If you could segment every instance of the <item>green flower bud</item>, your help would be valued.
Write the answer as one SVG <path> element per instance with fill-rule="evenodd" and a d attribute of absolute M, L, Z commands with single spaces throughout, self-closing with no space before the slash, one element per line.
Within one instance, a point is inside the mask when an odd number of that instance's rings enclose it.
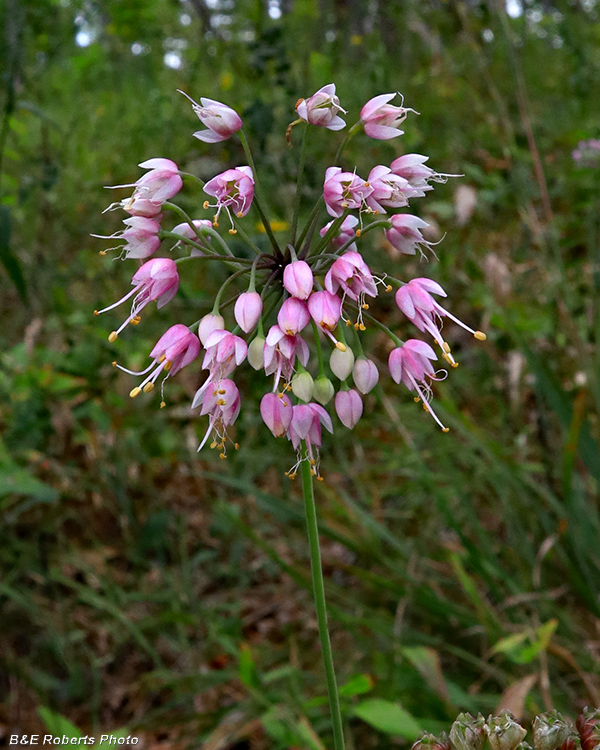
<path fill-rule="evenodd" d="M 314 386 L 313 395 L 314 399 L 324 406 L 331 400 L 334 394 L 334 387 L 330 380 L 325 376 L 319 376 L 314 382 Z"/>
<path fill-rule="evenodd" d="M 343 352 L 337 348 L 332 351 L 329 362 L 332 372 L 342 381 L 348 377 L 352 371 L 354 364 L 354 356 L 352 350 L 347 346 Z"/>
<path fill-rule="evenodd" d="M 257 371 L 264 367 L 264 350 L 265 338 L 257 335 L 250 344 L 248 350 L 247 358 L 250 365 Z"/>
<path fill-rule="evenodd" d="M 562 745 L 569 737 L 572 732 L 570 727 L 559 713 L 555 711 L 551 711 L 537 716 L 533 723 L 533 741 L 535 750 L 554 750 Z"/>
<path fill-rule="evenodd" d="M 302 401 L 307 402 L 311 401 L 315 387 L 315 383 L 309 372 L 304 371 L 302 372 L 296 373 L 292 379 L 291 384 L 294 395 Z"/>
<path fill-rule="evenodd" d="M 470 713 L 461 713 L 453 724 L 450 731 L 450 740 L 455 750 L 482 750 L 486 741 L 485 722 L 483 717 L 480 713 L 476 720 Z"/>
<path fill-rule="evenodd" d="M 442 733 L 439 738 L 432 734 L 425 732 L 423 732 L 417 739 L 410 750 L 451 750 L 451 746 L 449 738 L 446 733 Z"/>
<path fill-rule="evenodd" d="M 527 732 L 524 728 L 519 725 L 512 714 L 508 711 L 504 711 L 497 717 L 489 716 L 486 726 L 491 750 L 515 750 L 525 737 Z"/>

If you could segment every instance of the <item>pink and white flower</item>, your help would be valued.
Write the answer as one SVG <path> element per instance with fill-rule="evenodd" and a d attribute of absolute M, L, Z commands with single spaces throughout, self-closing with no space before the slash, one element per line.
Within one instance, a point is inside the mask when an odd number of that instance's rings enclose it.
<path fill-rule="evenodd" d="M 122 249 L 122 257 L 129 258 L 144 259 L 149 257 L 157 251 L 161 243 L 158 233 L 160 232 L 160 225 L 157 220 L 141 216 L 133 216 L 123 221 L 127 228 L 108 236 L 96 235 L 91 236 L 103 239 L 112 239 L 125 240 L 126 245 L 120 245 L 110 249 Z M 100 254 L 104 255 L 110 250 L 103 250 Z"/>
<path fill-rule="evenodd" d="M 252 292 L 248 291 L 240 294 L 235 304 L 234 313 L 235 319 L 237 323 L 244 332 L 248 333 L 256 327 L 261 316 L 263 306 L 262 299 L 259 293 L 254 291 Z"/>
<path fill-rule="evenodd" d="M 345 296 L 355 301 L 364 301 L 365 294 L 372 297 L 377 297 L 377 289 L 371 273 L 366 263 L 358 252 L 348 251 L 333 263 L 324 280 L 326 289 L 333 295 L 341 288 Z"/>
<path fill-rule="evenodd" d="M 385 140 L 394 138 L 405 133 L 398 128 L 405 119 L 408 113 L 415 110 L 401 106 L 394 106 L 388 103 L 395 97 L 396 93 L 378 95 L 370 100 L 362 107 L 360 118 L 364 124 L 365 132 L 369 137 L 380 140 Z"/>
<path fill-rule="evenodd" d="M 402 254 L 415 255 L 417 247 L 423 256 L 424 255 L 422 247 L 431 249 L 432 243 L 428 242 L 424 237 L 420 230 L 429 226 L 425 221 L 413 215 L 405 214 L 396 214 L 391 217 L 391 227 L 384 232 L 389 243 Z"/>
<path fill-rule="evenodd" d="M 431 386 L 427 381 L 439 380 L 444 378 L 438 377 L 432 363 L 437 357 L 434 351 L 429 345 L 422 341 L 414 339 L 409 339 L 403 345 L 396 348 L 389 354 L 389 368 L 392 379 L 397 383 L 402 382 L 410 391 L 415 390 L 423 404 L 424 409 L 428 411 L 444 432 L 448 432 L 449 428 L 445 427 L 434 412 L 430 404 L 432 396 Z"/>
<path fill-rule="evenodd" d="M 452 366 L 456 365 L 449 346 L 442 336 L 441 329 L 441 317 L 448 317 L 470 333 L 479 340 L 486 340 L 485 334 L 480 331 L 475 331 L 446 310 L 434 299 L 433 294 L 446 297 L 446 293 L 438 283 L 428 278 L 415 278 L 396 291 L 396 302 L 399 308 L 419 330 L 429 332 L 444 352 L 443 356 Z"/>
<path fill-rule="evenodd" d="M 310 316 L 308 307 L 306 302 L 295 297 L 291 297 L 284 301 L 278 313 L 277 319 L 279 328 L 287 335 L 292 336 L 296 335 L 306 327 L 310 321 Z"/>
<path fill-rule="evenodd" d="M 366 201 L 373 191 L 372 187 L 365 181 L 353 172 L 343 172 L 340 167 L 329 167 L 326 171 L 324 186 L 324 196 L 327 212 L 334 217 L 341 217 L 347 209 L 353 209 L 363 210 L 368 208 Z"/>
<path fill-rule="evenodd" d="M 200 98 L 200 105 L 183 91 L 177 90 L 182 94 L 192 103 L 193 110 L 207 130 L 193 132 L 193 136 L 204 142 L 214 143 L 226 140 L 241 129 L 243 122 L 235 110 L 220 102 L 204 97 Z"/>
<path fill-rule="evenodd" d="M 191 407 L 194 408 L 199 404 L 210 385 L 228 376 L 243 362 L 247 355 L 247 344 L 243 339 L 224 329 L 216 329 L 206 338 L 205 353 L 202 368 L 209 371 L 207 379 L 195 394 Z"/>
<path fill-rule="evenodd" d="M 344 220 L 340 226 L 338 234 L 330 240 L 331 244 L 339 249 L 347 242 L 352 239 L 356 238 L 356 227 L 359 223 L 358 218 L 353 215 L 348 215 Z M 324 238 L 334 222 L 332 220 L 320 230 L 320 236 Z M 348 246 L 347 251 L 356 251 L 357 249 L 356 244 L 354 243 Z"/>
<path fill-rule="evenodd" d="M 159 309 L 171 301 L 177 292 L 179 284 L 179 277 L 176 263 L 170 259 L 164 258 L 157 258 L 144 263 L 134 275 L 131 282 L 134 288 L 117 302 L 99 311 L 93 311 L 96 316 L 115 308 L 128 299 L 134 296 L 130 314 L 121 326 L 110 334 L 109 341 L 112 343 L 130 322 L 136 325 L 140 322 L 139 314 L 149 302 L 156 301 Z"/>
<path fill-rule="evenodd" d="M 217 210 L 212 224 L 217 226 L 220 213 L 224 207 L 229 214 L 230 208 L 238 218 L 245 216 L 250 209 L 254 194 L 254 179 L 252 169 L 248 166 L 241 166 L 224 171 L 207 182 L 204 186 L 204 192 L 216 198 L 217 202 L 214 206 Z M 208 208 L 211 204 L 206 201 L 203 207 Z"/>
<path fill-rule="evenodd" d="M 211 313 L 204 316 L 200 321 L 198 331 L 199 338 L 203 346 L 206 346 L 209 336 L 216 330 L 224 330 L 224 319 L 219 313 Z"/>
<path fill-rule="evenodd" d="M 161 158 L 153 158 L 140 163 L 138 166 L 149 171 L 134 183 L 110 186 L 110 189 L 129 187 L 135 187 L 133 195 L 126 202 L 132 207 L 138 199 L 146 202 L 137 204 L 144 210 L 138 214 L 144 216 L 153 215 L 150 203 L 154 204 L 158 207 L 178 193 L 181 189 L 183 182 L 177 164 L 169 159 Z M 114 204 L 110 208 L 116 205 L 123 205 L 122 201 L 121 204 Z"/>
<path fill-rule="evenodd" d="M 392 161 L 390 166 L 393 173 L 407 180 L 412 187 L 420 191 L 423 196 L 425 191 L 434 189 L 428 182 L 432 181 L 440 183 L 445 183 L 449 177 L 456 177 L 460 175 L 445 174 L 437 173 L 425 164 L 430 158 L 419 154 L 406 154 Z"/>
<path fill-rule="evenodd" d="M 320 89 L 307 100 L 303 99 L 299 100 L 296 106 L 296 110 L 299 117 L 306 122 L 317 126 L 321 126 L 334 131 L 342 130 L 346 124 L 344 120 L 338 116 L 339 112 L 347 113 L 340 105 L 339 98 L 337 97 L 335 84 L 328 84 Z"/>
<path fill-rule="evenodd" d="M 298 335 L 288 335 L 277 325 L 273 325 L 267 335 L 264 346 L 264 365 L 266 375 L 275 374 L 273 392 L 277 391 L 280 380 L 283 376 L 285 383 L 289 382 L 293 374 L 296 356 L 304 367 L 308 363 L 309 355 L 309 349 L 303 338 Z"/>
<path fill-rule="evenodd" d="M 369 175 L 368 181 L 373 189 L 372 194 L 368 197 L 367 202 L 370 208 L 376 213 L 386 213 L 384 206 L 395 208 L 404 207 L 408 205 L 408 199 L 413 196 L 415 192 L 406 179 L 392 173 L 391 169 L 383 165 L 378 165 L 372 169 Z"/>
<path fill-rule="evenodd" d="M 335 397 L 335 407 L 338 417 L 344 426 L 352 430 L 362 415 L 363 411 L 363 405 L 361 397 L 355 389 L 343 390 L 338 392 Z"/>
<path fill-rule="evenodd" d="M 352 372 L 353 380 L 359 391 L 363 394 L 368 394 L 377 384 L 379 380 L 379 373 L 377 367 L 373 361 L 363 357 L 359 357 L 355 363 Z"/>
<path fill-rule="evenodd" d="M 306 261 L 298 260 L 290 263 L 284 268 L 283 279 L 283 284 L 285 288 L 292 296 L 301 300 L 307 300 L 312 291 L 314 280 L 312 270 Z"/>
<path fill-rule="evenodd" d="M 345 349 L 344 345 L 337 341 L 332 332 L 337 325 L 341 317 L 342 309 L 342 302 L 339 297 L 327 290 L 312 293 L 308 300 L 308 308 L 310 315 L 319 328 L 333 341 L 336 346 Z"/>
<path fill-rule="evenodd" d="M 260 406 L 260 412 L 263 420 L 275 438 L 284 436 L 287 432 L 291 424 L 293 413 L 293 408 L 289 396 L 286 394 L 269 393 L 263 396 Z"/>
<path fill-rule="evenodd" d="M 209 425 L 204 437 L 196 451 L 200 451 L 204 446 L 212 432 L 213 438 L 211 448 L 220 448 L 220 458 L 226 458 L 227 428 L 235 422 L 239 414 L 241 402 L 239 390 L 233 381 L 229 379 L 221 379 L 213 384 L 206 392 L 202 401 L 201 416 L 209 415 Z M 238 447 L 236 442 L 234 447 Z"/>
<path fill-rule="evenodd" d="M 295 450 L 299 451 L 302 439 L 306 443 L 308 458 L 314 467 L 318 461 L 318 451 L 322 442 L 321 426 L 323 425 L 329 432 L 333 433 L 332 419 L 323 407 L 313 402 L 308 404 L 294 405 L 291 423 L 288 430 L 288 436 Z M 288 473 L 291 479 L 295 474 L 295 470 L 304 457 L 299 457 L 299 463 Z"/>
<path fill-rule="evenodd" d="M 187 326 L 180 324 L 176 324 L 168 329 L 158 341 L 149 355 L 153 360 L 149 367 L 140 372 L 131 371 L 115 363 L 119 369 L 129 374 L 139 376 L 145 375 L 147 376 L 139 386 L 134 388 L 130 393 L 130 397 L 135 398 L 143 391 L 147 393 L 153 389 L 156 381 L 162 372 L 166 372 L 168 377 L 173 375 L 196 359 L 200 350 L 200 342 L 196 335 L 191 332 Z"/>
<path fill-rule="evenodd" d="M 211 234 L 203 230 L 212 229 L 212 221 L 205 219 L 196 219 L 191 222 L 195 228 L 194 231 L 188 222 L 183 222 L 175 226 L 171 231 L 175 234 L 179 235 L 184 238 L 194 241 L 208 247 L 207 243 L 211 242 Z M 204 253 L 196 247 L 192 247 L 190 255 L 195 257 L 202 256 Z M 176 246 L 180 245 L 183 242 L 180 240 Z"/>

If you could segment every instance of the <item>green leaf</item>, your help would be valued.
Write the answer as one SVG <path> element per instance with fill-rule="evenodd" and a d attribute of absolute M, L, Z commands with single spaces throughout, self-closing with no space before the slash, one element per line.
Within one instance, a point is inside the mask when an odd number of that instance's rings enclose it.
<path fill-rule="evenodd" d="M 7 205 L 0 205 L 0 261 L 4 266 L 19 295 L 25 304 L 27 301 L 26 282 L 18 258 L 14 255 L 10 249 L 11 220 L 10 209 Z"/>
<path fill-rule="evenodd" d="M 413 742 L 422 730 L 422 728 L 415 718 L 398 704 L 382 699 L 370 699 L 359 704 L 354 710 L 355 715 L 378 730 L 394 736 L 400 736 Z"/>
<path fill-rule="evenodd" d="M 428 647 L 416 646 L 418 647 L 406 647 L 402 649 L 402 653 L 405 657 L 418 671 L 432 690 L 443 700 L 448 700 L 448 691 L 443 676 L 440 657 L 436 650 Z"/>
<path fill-rule="evenodd" d="M 547 649 L 552 636 L 558 625 L 558 620 L 552 618 L 534 631 L 524 631 L 511 635 L 499 640 L 493 648 L 491 653 L 503 653 L 513 662 L 519 664 L 526 664 L 531 662 L 543 651 Z"/>
<path fill-rule="evenodd" d="M 369 692 L 374 687 L 374 680 L 369 674 L 359 674 L 354 676 L 344 685 L 339 688 L 339 695 L 345 697 L 351 697 Z"/>
<path fill-rule="evenodd" d="M 82 732 L 66 718 L 59 714 L 54 712 L 48 708 L 43 706 L 38 708 L 38 713 L 49 733 L 56 736 L 66 736 L 71 739 L 83 737 Z"/>

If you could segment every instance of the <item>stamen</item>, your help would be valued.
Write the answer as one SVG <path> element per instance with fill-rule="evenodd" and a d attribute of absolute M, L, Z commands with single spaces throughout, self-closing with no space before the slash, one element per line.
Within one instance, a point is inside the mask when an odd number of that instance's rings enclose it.
<path fill-rule="evenodd" d="M 150 392 L 154 389 L 154 383 L 152 382 L 148 382 L 143 388 L 143 390 L 145 393 L 149 393 Z"/>
<path fill-rule="evenodd" d="M 143 390 L 139 387 L 135 387 L 130 391 L 129 396 L 132 398 L 136 398 L 142 391 Z"/>
<path fill-rule="evenodd" d="M 480 331 L 475 331 L 474 336 L 477 340 L 481 341 L 485 341 L 487 338 L 486 334 Z"/>
<path fill-rule="evenodd" d="M 345 344 L 339 341 L 337 341 L 335 345 L 337 349 L 341 351 L 341 352 L 345 352 L 347 347 L 346 346 Z"/>
<path fill-rule="evenodd" d="M 108 339 L 109 343 L 114 343 L 118 337 L 118 333 L 115 331 L 113 331 L 109 334 Z"/>

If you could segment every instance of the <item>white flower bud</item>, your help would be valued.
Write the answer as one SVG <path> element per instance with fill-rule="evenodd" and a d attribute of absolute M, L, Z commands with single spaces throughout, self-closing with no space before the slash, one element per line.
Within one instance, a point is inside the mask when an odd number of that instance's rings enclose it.
<path fill-rule="evenodd" d="M 248 353 L 247 358 L 250 365 L 256 370 L 261 370 L 264 366 L 264 350 L 265 338 L 257 335 L 250 344 L 248 348 Z"/>
<path fill-rule="evenodd" d="M 332 351 L 329 362 L 332 371 L 340 380 L 344 380 L 351 374 L 354 364 L 354 356 L 352 350 L 347 346 L 344 352 L 336 348 Z"/>
<path fill-rule="evenodd" d="M 311 375 L 307 371 L 296 373 L 291 382 L 292 390 L 296 397 L 305 402 L 310 402 L 313 396 L 315 383 Z"/>
<path fill-rule="evenodd" d="M 208 336 L 216 330 L 224 330 L 224 319 L 221 315 L 212 313 L 204 316 L 199 323 L 198 335 L 201 342 L 205 347 Z"/>

